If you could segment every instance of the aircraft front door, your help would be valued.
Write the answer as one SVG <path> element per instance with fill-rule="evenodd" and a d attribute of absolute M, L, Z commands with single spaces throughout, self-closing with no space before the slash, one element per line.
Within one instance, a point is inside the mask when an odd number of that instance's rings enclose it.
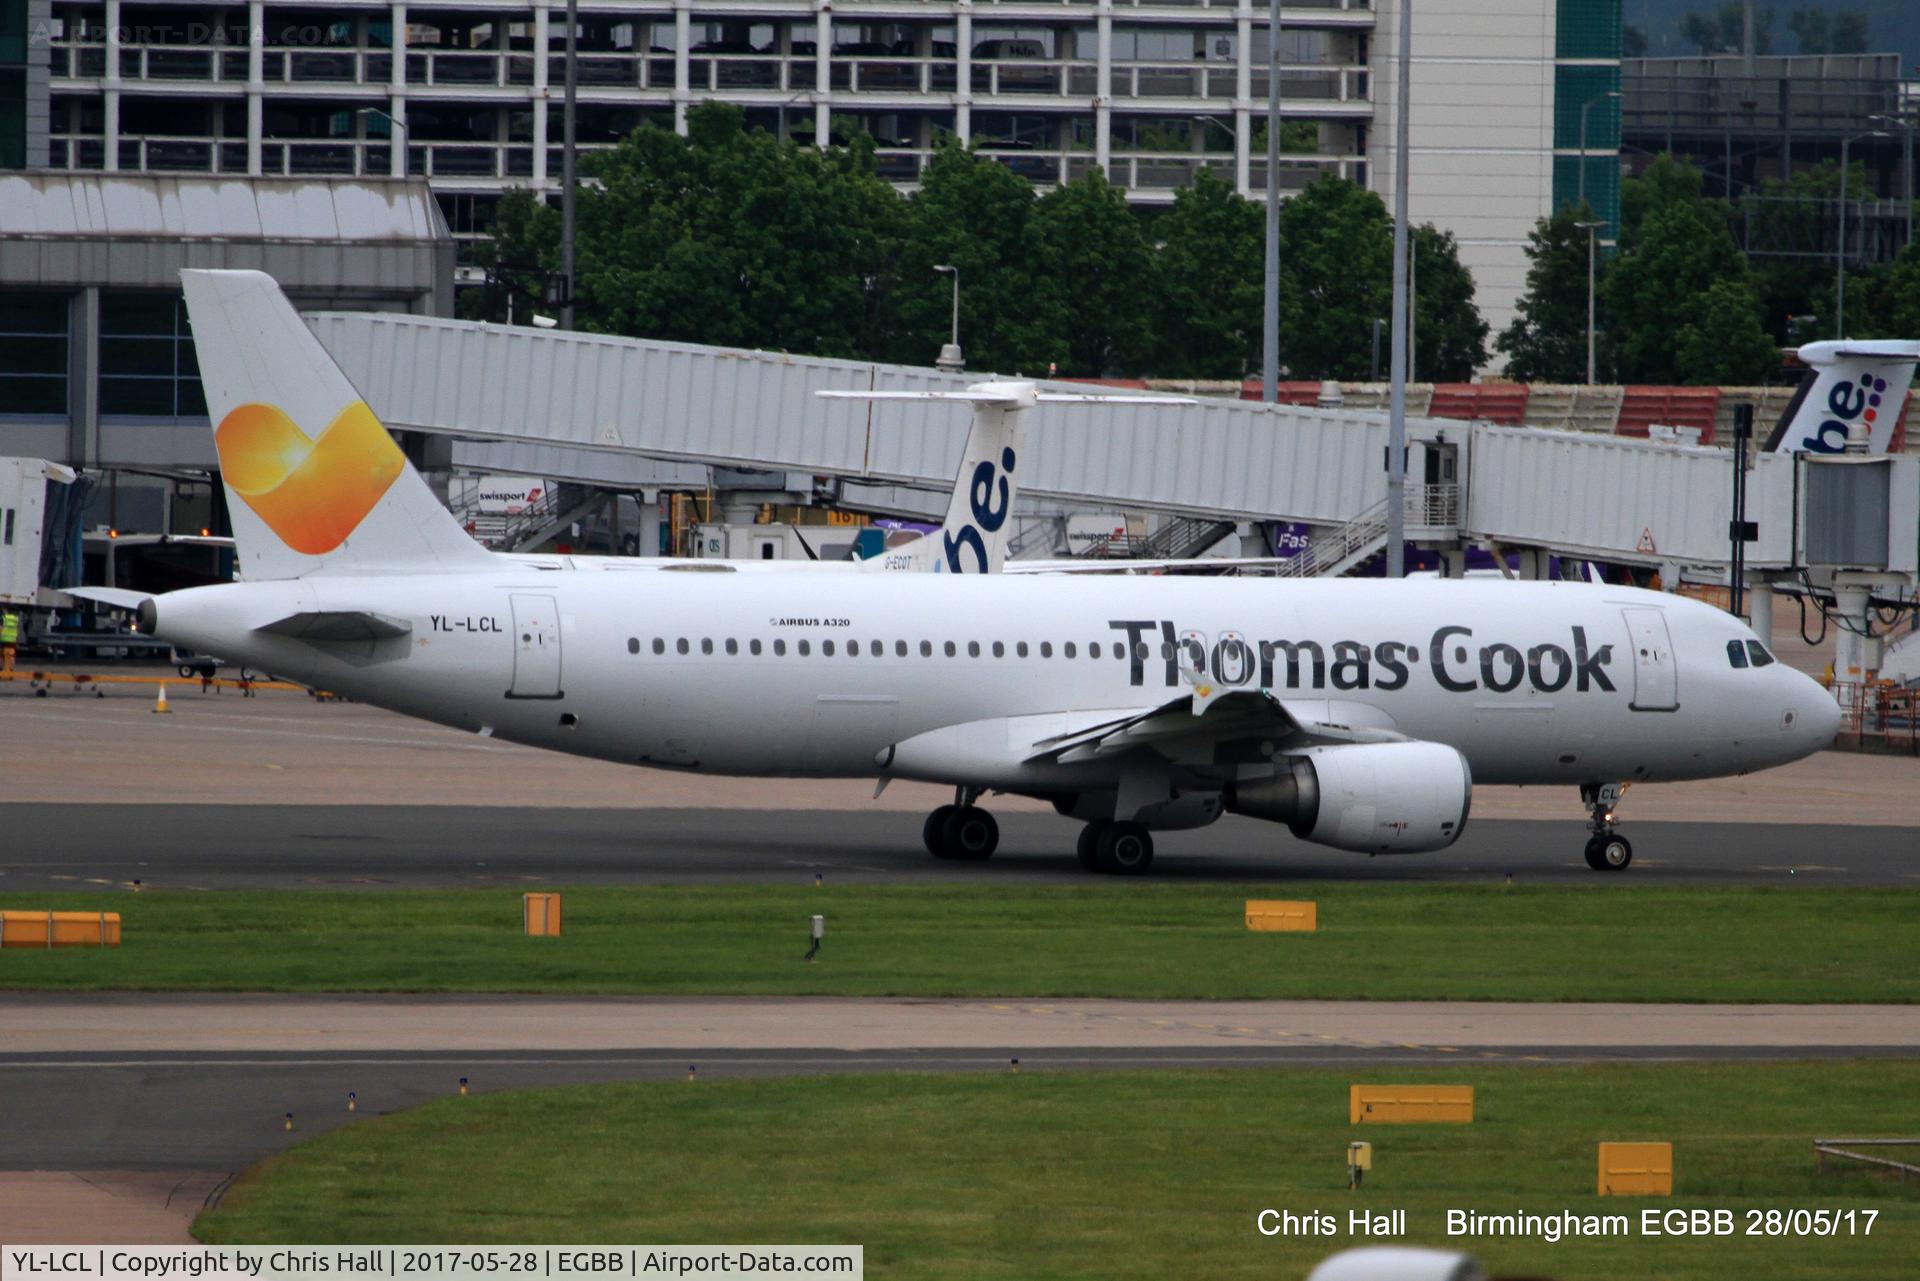
<path fill-rule="evenodd" d="M 555 600 L 552 596 L 513 594 L 510 599 L 514 621 L 514 662 L 512 684 L 507 696 L 514 698 L 555 699 L 562 697 L 561 676 L 561 634 Z"/>
<path fill-rule="evenodd" d="M 1630 705 L 1633 710 L 1668 711 L 1677 709 L 1677 671 L 1675 658 L 1663 612 L 1653 608 L 1629 608 L 1622 611 L 1628 625 L 1634 665 L 1634 695 Z"/>

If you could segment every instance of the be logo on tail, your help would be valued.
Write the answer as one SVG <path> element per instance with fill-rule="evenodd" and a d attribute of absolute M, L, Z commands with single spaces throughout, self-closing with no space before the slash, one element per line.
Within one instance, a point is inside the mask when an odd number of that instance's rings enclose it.
<path fill-rule="evenodd" d="M 1868 374 L 1857 381 L 1840 381 L 1832 389 L 1827 398 L 1827 413 L 1815 432 L 1800 441 L 1800 447 L 1808 452 L 1845 453 L 1851 425 L 1857 420 L 1864 422 L 1870 431 L 1881 413 L 1888 380 Z"/>
<path fill-rule="evenodd" d="M 334 551 L 350 536 L 405 470 L 405 457 L 365 402 L 356 400 L 348 404 L 316 438 L 310 437 L 281 407 L 257 402 L 242 403 L 224 415 L 214 437 L 226 485 L 292 550 L 315 557 Z"/>
<path fill-rule="evenodd" d="M 1011 509 L 1011 482 L 1018 457 L 1012 447 L 1001 449 L 998 471 L 992 460 L 981 460 L 973 470 L 968 489 L 970 523 L 964 523 L 956 530 L 943 532 L 943 544 L 948 571 L 956 573 L 968 572 L 987 573 L 993 570 L 985 535 L 994 535 L 1004 526 Z M 962 548 L 972 550 L 976 565 L 970 572 L 961 557 Z"/>

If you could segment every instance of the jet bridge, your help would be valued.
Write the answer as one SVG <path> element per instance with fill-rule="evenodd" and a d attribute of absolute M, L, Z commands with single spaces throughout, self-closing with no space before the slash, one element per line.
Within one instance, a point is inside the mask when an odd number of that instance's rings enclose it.
<path fill-rule="evenodd" d="M 478 465 L 614 487 L 631 481 L 635 458 L 835 476 L 868 483 L 949 490 L 968 426 L 966 409 L 942 403 L 825 401 L 815 391 L 853 389 L 954 390 L 984 377 L 917 368 L 386 314 L 321 314 L 307 317 L 318 336 L 379 415 L 393 428 L 461 440 L 464 457 Z M 1384 499 L 1384 415 L 1205 399 L 1189 406 L 1039 406 L 1020 468 L 1022 492 L 1043 497 L 1238 520 L 1342 524 Z M 1468 425 L 1455 420 L 1410 419 L 1407 432 L 1413 449 L 1464 449 Z"/>
<path fill-rule="evenodd" d="M 696 478 L 709 466 L 835 477 L 871 494 L 950 489 L 968 425 L 965 409 L 939 402 L 822 401 L 821 390 L 952 390 L 983 377 L 918 368 L 386 314 L 321 314 L 307 320 L 372 406 L 394 428 L 455 440 L 466 464 L 621 489 L 660 468 Z M 1023 493 L 1052 499 L 1231 521 L 1285 522 L 1310 529 L 1293 569 L 1302 574 L 1341 573 L 1363 562 L 1385 544 L 1385 415 L 1377 412 L 1202 399 L 1190 405 L 1039 406 L 1019 470 Z M 1731 454 L 1725 449 L 1433 418 L 1409 418 L 1408 537 L 1442 549 L 1478 542 L 1601 561 L 1659 566 L 1725 566 L 1730 560 Z M 1753 454 L 1746 501 L 1759 533 L 1744 559 L 1756 574 L 1792 575 L 1822 563 L 1809 550 L 1809 469 L 1832 465 L 1811 456 Z M 1920 458 L 1890 458 L 1880 485 L 1879 527 L 1846 544 L 1854 555 L 1870 544 L 1886 551 L 1875 564 L 1842 567 L 1912 583 Z"/>

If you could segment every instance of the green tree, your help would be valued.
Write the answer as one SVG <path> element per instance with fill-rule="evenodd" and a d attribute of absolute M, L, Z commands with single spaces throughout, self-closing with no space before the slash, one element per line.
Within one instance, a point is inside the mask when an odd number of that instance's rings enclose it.
<path fill-rule="evenodd" d="M 1697 48 L 1702 56 L 1741 50 L 1744 45 L 1744 7 L 1740 0 L 1729 0 L 1714 9 L 1690 13 L 1684 18 L 1681 28 L 1682 38 Z M 1757 10 L 1755 16 L 1755 53 L 1763 55 L 1771 53 L 1771 31 L 1775 16 L 1773 8 Z"/>
<path fill-rule="evenodd" d="M 1820 315 L 1817 333 L 1831 333 L 1834 306 L 1832 253 L 1835 241 L 1835 200 L 1842 189 L 1838 165 L 1832 161 L 1795 173 L 1788 180 L 1769 179 L 1739 201 L 1739 213 L 1745 224 L 1744 247 L 1751 256 L 1763 303 L 1764 323 L 1776 340 L 1790 341 L 1789 327 L 1792 316 Z M 1850 201 L 1871 198 L 1864 163 L 1854 162 L 1846 178 L 1846 196 Z"/>
<path fill-rule="evenodd" d="M 890 296 L 895 322 L 887 357 L 903 364 L 930 365 L 949 336 L 952 280 L 934 271 L 935 264 L 960 268 L 961 341 L 969 369 L 1005 373 L 1042 371 L 1065 354 L 1054 342 L 1060 328 L 1051 300 L 1036 287 L 1037 264 L 1031 227 L 1036 203 L 1031 184 L 1001 164 L 950 141 L 938 147 L 921 174 L 921 187 L 906 204 L 905 235 Z"/>
<path fill-rule="evenodd" d="M 487 274 L 484 288 L 463 290 L 460 295 L 462 318 L 502 323 L 510 317 L 518 324 L 531 324 L 535 311 L 547 309 L 548 284 L 559 271 L 562 229 L 560 214 L 526 189 L 514 188 L 502 194 L 496 206 L 491 237 L 474 245 L 473 260 Z"/>
<path fill-rule="evenodd" d="M 1150 225 L 1159 245 L 1155 261 L 1155 297 L 1159 336 L 1151 369 L 1160 376 L 1187 378 L 1239 378 L 1259 367 L 1263 317 L 1264 217 L 1261 207 L 1241 197 L 1231 184 L 1201 170 L 1192 186 L 1177 192 L 1172 207 Z"/>
<path fill-rule="evenodd" d="M 1091 377 L 1140 372 L 1152 355 L 1152 259 L 1142 224 L 1121 193 L 1097 167 L 1039 199 L 1031 222 L 1038 276 L 1035 287 L 1059 322 L 1052 331 L 1055 346 L 1064 348 L 1059 373 Z"/>
<path fill-rule="evenodd" d="M 1841 10 L 1833 15 L 1829 52 L 1837 54 L 1855 54 L 1864 53 L 1868 51 L 1869 28 L 1868 15 L 1864 10 Z"/>
<path fill-rule="evenodd" d="M 1373 321 L 1391 316 L 1392 233 L 1390 220 L 1380 196 L 1350 181 L 1328 175 L 1308 185 L 1281 207 L 1280 333 L 1282 363 L 1295 377 L 1357 379 L 1369 376 Z"/>
<path fill-rule="evenodd" d="M 686 139 L 649 124 L 587 164 L 598 185 L 583 188 L 579 199 L 578 314 L 583 327 L 640 336 L 853 357 L 876 356 L 886 325 L 885 290 L 899 246 L 902 209 L 897 193 L 874 173 L 871 139 L 861 134 L 847 147 L 821 151 L 743 129 L 744 113 L 728 104 L 707 104 L 690 113 Z"/>
<path fill-rule="evenodd" d="M 1459 259 L 1458 246 L 1453 234 L 1426 224 L 1412 229 L 1416 318 L 1414 342 L 1416 374 L 1422 381 L 1467 381 L 1486 362 L 1489 328 L 1474 304 L 1475 284 L 1471 272 Z"/>
<path fill-rule="evenodd" d="M 1908 246 L 1891 262 L 1848 274 L 1845 321 L 1847 338 L 1888 338 L 1909 340 L 1920 336 L 1920 242 Z M 1827 269 L 1811 310 L 1816 318 L 1807 339 L 1832 337 L 1836 330 L 1832 270 Z"/>
<path fill-rule="evenodd" d="M 1698 197 L 1699 173 L 1662 157 L 1645 179 L 1629 182 L 1623 192 L 1623 211 L 1632 210 L 1632 229 L 1623 240 L 1623 254 L 1607 273 L 1604 294 L 1618 376 L 1624 381 L 1702 385 L 1762 382 L 1774 363 L 1772 344 L 1763 328 L 1756 286 L 1745 258 L 1736 247 L 1721 203 Z"/>
<path fill-rule="evenodd" d="M 1508 358 L 1507 375 L 1521 382 L 1574 383 L 1585 380 L 1589 234 L 1577 224 L 1594 219 L 1590 207 L 1565 205 L 1553 217 L 1540 220 L 1529 237 L 1527 289 L 1518 305 L 1518 315 L 1498 337 L 1495 348 Z"/>

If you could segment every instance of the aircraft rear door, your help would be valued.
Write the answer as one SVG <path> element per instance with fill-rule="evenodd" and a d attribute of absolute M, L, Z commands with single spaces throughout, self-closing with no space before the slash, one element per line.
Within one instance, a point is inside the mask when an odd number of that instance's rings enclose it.
<path fill-rule="evenodd" d="M 1663 611 L 1655 608 L 1627 608 L 1622 611 L 1628 624 L 1634 664 L 1634 692 L 1630 708 L 1639 711 L 1669 711 L 1677 709 L 1677 671 L 1675 657 Z"/>
<path fill-rule="evenodd" d="M 558 616 L 554 598 L 546 595 L 512 594 L 511 601 L 514 624 L 514 662 L 512 684 L 507 696 L 514 698 L 557 699 L 563 696 L 561 685 L 561 640 Z"/>

